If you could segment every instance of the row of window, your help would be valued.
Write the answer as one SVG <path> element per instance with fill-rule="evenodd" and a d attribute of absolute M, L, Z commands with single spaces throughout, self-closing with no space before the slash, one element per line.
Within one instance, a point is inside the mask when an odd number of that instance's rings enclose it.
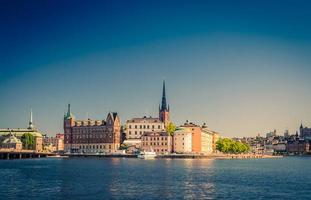
<path fill-rule="evenodd" d="M 79 148 L 82 149 L 106 149 L 106 146 L 104 145 L 80 145 Z M 111 145 L 110 146 L 109 144 L 108 149 L 111 149 Z"/>
<path fill-rule="evenodd" d="M 163 141 L 163 140 L 167 141 L 167 137 L 161 137 L 161 139 L 158 137 L 153 138 L 151 137 L 142 137 L 143 142 L 144 141 L 148 141 L 148 138 L 150 138 L 150 141 L 161 141 L 159 140 Z"/>
<path fill-rule="evenodd" d="M 107 138 L 107 137 L 111 138 L 112 136 L 112 134 L 107 135 L 107 134 L 103 135 L 74 135 L 73 134 L 72 139 L 77 139 L 92 138 Z M 69 136 L 67 136 L 67 139 L 69 139 Z"/>
<path fill-rule="evenodd" d="M 154 129 L 155 127 L 155 125 L 150 125 L 152 126 L 148 125 L 143 125 L 137 126 L 139 125 L 134 125 L 135 130 L 136 129 L 139 127 L 141 129 L 151 129 L 149 128 Z M 129 129 L 132 129 L 132 125 L 129 125 Z M 158 125 L 158 129 L 161 129 L 161 125 Z"/>
<path fill-rule="evenodd" d="M 164 146 L 162 145 L 167 145 L 167 142 L 161 142 L 163 143 L 157 142 L 149 142 L 151 143 L 146 142 L 142 142 L 143 147 L 144 146 L 155 145 L 159 145 L 157 146 L 161 145 Z"/>

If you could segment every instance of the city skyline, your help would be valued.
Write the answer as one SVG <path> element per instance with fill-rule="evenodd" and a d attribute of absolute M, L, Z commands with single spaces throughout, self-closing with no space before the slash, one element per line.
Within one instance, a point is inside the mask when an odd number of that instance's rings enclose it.
<path fill-rule="evenodd" d="M 277 129 L 280 135 L 286 128 L 293 134 L 299 127 L 301 122 L 306 126 L 311 126 L 310 88 L 311 60 L 309 56 L 311 40 L 311 28 L 304 25 L 311 19 L 310 3 L 306 2 L 302 5 L 298 2 L 283 2 L 280 8 L 277 0 L 272 3 L 259 1 L 250 2 L 251 6 L 247 2 L 223 4 L 209 1 L 183 2 L 140 2 L 119 4 L 108 1 L 94 1 L 90 3 L 76 3 L 69 1 L 62 3 L 30 1 L 27 3 L 3 1 L 0 8 L 1 18 L 5 20 L 0 50 L 1 55 L 0 88 L 4 96 L 1 100 L 0 128 L 27 127 L 29 111 L 33 110 L 34 123 L 42 132 L 52 135 L 62 131 L 63 114 L 69 102 L 72 106 L 72 111 L 78 119 L 105 119 L 106 113 L 111 111 L 119 113 L 123 125 L 127 119 L 149 115 L 157 117 L 158 106 L 161 101 L 161 83 L 165 78 L 167 86 L 167 99 L 170 106 L 171 120 L 179 126 L 187 120 L 202 125 L 205 121 L 209 127 L 226 137 L 253 136 Z"/>

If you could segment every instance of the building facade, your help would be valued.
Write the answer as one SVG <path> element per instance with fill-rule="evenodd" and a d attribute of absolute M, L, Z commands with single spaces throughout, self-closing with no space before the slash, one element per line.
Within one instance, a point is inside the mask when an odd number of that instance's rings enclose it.
<path fill-rule="evenodd" d="M 141 138 L 141 149 L 144 151 L 153 151 L 157 153 L 158 154 L 164 154 L 171 153 L 172 151 L 172 136 L 171 136 L 166 132 L 145 132 Z"/>
<path fill-rule="evenodd" d="M 121 122 L 119 117 L 117 113 L 108 113 L 106 120 L 93 120 L 89 119 L 85 120 L 75 120 L 74 116 L 71 114 L 70 105 L 69 103 L 67 113 L 64 117 L 64 134 L 65 148 L 65 152 L 76 153 L 111 153 L 115 152 L 119 149 L 121 140 Z"/>
<path fill-rule="evenodd" d="M 177 128 L 175 132 L 174 131 L 173 141 L 174 139 L 173 146 L 173 151 L 176 153 L 191 153 L 192 151 L 192 132 L 187 128 Z"/>
<path fill-rule="evenodd" d="M 140 139 L 142 135 L 146 132 L 163 131 L 165 130 L 164 123 L 158 118 L 156 118 L 148 117 L 145 116 L 141 118 L 134 118 L 130 120 L 127 120 L 126 125 L 126 138 L 129 139 Z"/>
<path fill-rule="evenodd" d="M 43 140 L 44 145 L 44 149 L 48 151 L 64 151 L 64 134 L 57 133 L 55 137 L 44 137 Z"/>
<path fill-rule="evenodd" d="M 208 127 L 204 124 L 202 127 L 191 122 L 186 121 L 186 123 L 185 123 L 181 126 L 180 127 L 189 129 L 191 131 L 192 135 L 192 153 L 197 153 L 210 154 L 214 152 L 216 152 L 216 143 L 219 138 L 219 134 L 207 128 Z"/>
<path fill-rule="evenodd" d="M 307 140 L 311 140 L 311 128 L 305 127 L 303 127 L 302 123 L 299 130 L 300 132 L 300 138 L 306 139 Z"/>

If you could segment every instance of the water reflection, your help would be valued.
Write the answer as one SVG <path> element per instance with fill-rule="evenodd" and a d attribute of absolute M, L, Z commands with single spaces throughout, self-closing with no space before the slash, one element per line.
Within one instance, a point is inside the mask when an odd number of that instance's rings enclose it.
<path fill-rule="evenodd" d="M 213 197 L 214 185 L 211 179 L 213 160 L 174 159 L 152 160 L 145 160 L 131 159 L 133 160 L 120 161 L 120 165 L 123 170 L 112 174 L 109 185 L 109 190 L 111 198 L 149 199 L 192 198 L 202 198 L 209 199 Z"/>

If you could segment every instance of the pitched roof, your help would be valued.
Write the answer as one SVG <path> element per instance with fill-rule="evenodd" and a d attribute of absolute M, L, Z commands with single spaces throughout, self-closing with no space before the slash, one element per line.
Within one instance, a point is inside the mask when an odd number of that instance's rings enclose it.
<path fill-rule="evenodd" d="M 151 136 L 155 137 L 160 136 L 170 136 L 169 133 L 162 131 L 160 132 L 146 132 L 142 135 L 145 136 Z"/>
<path fill-rule="evenodd" d="M 129 120 L 127 120 L 127 123 L 131 123 L 129 122 L 136 123 L 151 123 L 160 122 L 162 121 L 158 118 L 154 118 L 150 116 L 151 117 L 147 117 L 145 116 L 141 118 L 133 118 Z"/>

